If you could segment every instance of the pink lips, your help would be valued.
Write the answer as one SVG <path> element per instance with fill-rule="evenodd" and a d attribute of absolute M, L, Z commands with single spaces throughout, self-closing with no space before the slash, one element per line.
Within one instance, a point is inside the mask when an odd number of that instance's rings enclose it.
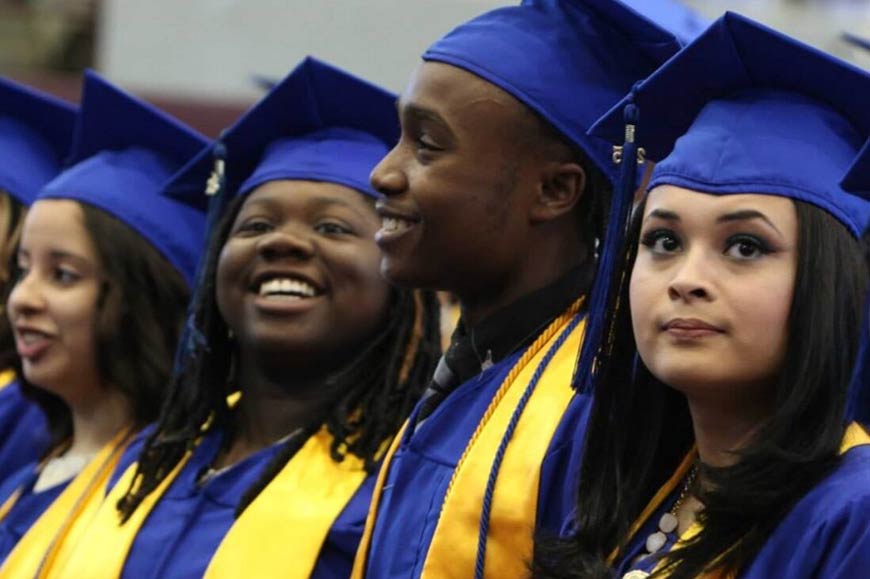
<path fill-rule="evenodd" d="M 676 318 L 669 321 L 662 326 L 662 330 L 674 337 L 680 339 L 696 339 L 724 333 L 723 329 L 698 319 L 690 318 L 691 319 Z"/>

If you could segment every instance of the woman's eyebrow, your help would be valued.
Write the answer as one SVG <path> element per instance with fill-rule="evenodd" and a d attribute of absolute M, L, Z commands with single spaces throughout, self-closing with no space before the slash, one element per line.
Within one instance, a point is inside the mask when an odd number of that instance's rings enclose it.
<path fill-rule="evenodd" d="M 717 223 L 726 223 L 730 222 L 760 219 L 766 223 L 772 228 L 782 237 L 782 233 L 768 217 L 759 211 L 751 209 L 745 209 L 732 212 L 721 215 L 717 220 Z"/>
<path fill-rule="evenodd" d="M 669 210 L 661 209 L 653 209 L 647 216 L 644 220 L 645 221 L 651 218 L 656 218 L 664 220 L 669 221 L 679 222 L 681 219 L 677 213 Z"/>

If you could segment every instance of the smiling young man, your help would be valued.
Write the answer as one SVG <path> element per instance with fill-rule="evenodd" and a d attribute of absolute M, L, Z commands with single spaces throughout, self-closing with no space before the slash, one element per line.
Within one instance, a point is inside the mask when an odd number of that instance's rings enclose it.
<path fill-rule="evenodd" d="M 584 299 L 594 277 L 595 255 L 613 172 L 610 147 L 585 135 L 590 125 L 638 80 L 645 77 L 679 48 L 675 38 L 615 0 L 538 1 L 492 11 L 458 27 L 427 50 L 397 104 L 403 132 L 399 143 L 372 172 L 372 184 L 384 196 L 377 206 L 383 221 L 376 238 L 384 254 L 381 268 L 386 277 L 398 285 L 449 290 L 460 298 L 462 319 L 425 395 L 386 458 L 355 564 L 354 577 L 518 577 L 526 574 L 535 533 L 557 533 L 569 518 L 574 492 L 565 485 L 577 463 L 588 404 L 585 397 L 574 397 L 570 386 L 583 333 Z"/>

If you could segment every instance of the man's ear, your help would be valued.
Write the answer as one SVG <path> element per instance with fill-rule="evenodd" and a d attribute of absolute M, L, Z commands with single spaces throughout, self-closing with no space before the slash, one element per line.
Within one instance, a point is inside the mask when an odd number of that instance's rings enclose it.
<path fill-rule="evenodd" d="M 532 222 L 541 222 L 553 220 L 573 210 L 585 190 L 586 176 L 584 169 L 576 163 L 568 162 L 553 162 L 547 164 L 541 172 L 537 196 L 530 212 L 530 218 Z"/>

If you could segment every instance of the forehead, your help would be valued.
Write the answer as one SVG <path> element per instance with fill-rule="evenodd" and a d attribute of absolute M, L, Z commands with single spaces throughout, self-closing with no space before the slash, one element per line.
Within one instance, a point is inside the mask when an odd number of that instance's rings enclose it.
<path fill-rule="evenodd" d="M 712 194 L 670 185 L 661 185 L 650 191 L 647 197 L 644 212 L 645 217 L 655 210 L 664 210 L 675 213 L 684 219 L 703 219 L 714 220 L 724 214 L 736 211 L 749 210 L 759 211 L 771 219 L 788 220 L 797 218 L 793 200 L 782 196 L 763 194 Z"/>
<path fill-rule="evenodd" d="M 302 210 L 314 207 L 344 207 L 362 214 L 374 216 L 374 201 L 356 190 L 342 185 L 327 182 L 296 180 L 274 180 L 266 183 L 258 187 L 248 195 L 242 206 L 242 211 L 259 207 L 271 207 L 276 210 L 289 211 L 297 209 Z"/>
<path fill-rule="evenodd" d="M 461 128 L 467 125 L 474 129 L 481 121 L 493 123 L 517 122 L 532 115 L 524 105 L 507 92 L 493 84 L 461 68 L 438 62 L 422 61 L 414 70 L 407 86 L 400 98 L 400 110 L 406 107 L 420 108 L 438 114 L 453 127 Z"/>
<path fill-rule="evenodd" d="M 64 251 L 91 258 L 96 258 L 96 250 L 91 237 L 85 226 L 83 210 L 77 202 L 64 199 L 46 199 L 35 202 L 28 211 L 22 231 L 21 247 L 31 252 L 46 251 Z"/>

